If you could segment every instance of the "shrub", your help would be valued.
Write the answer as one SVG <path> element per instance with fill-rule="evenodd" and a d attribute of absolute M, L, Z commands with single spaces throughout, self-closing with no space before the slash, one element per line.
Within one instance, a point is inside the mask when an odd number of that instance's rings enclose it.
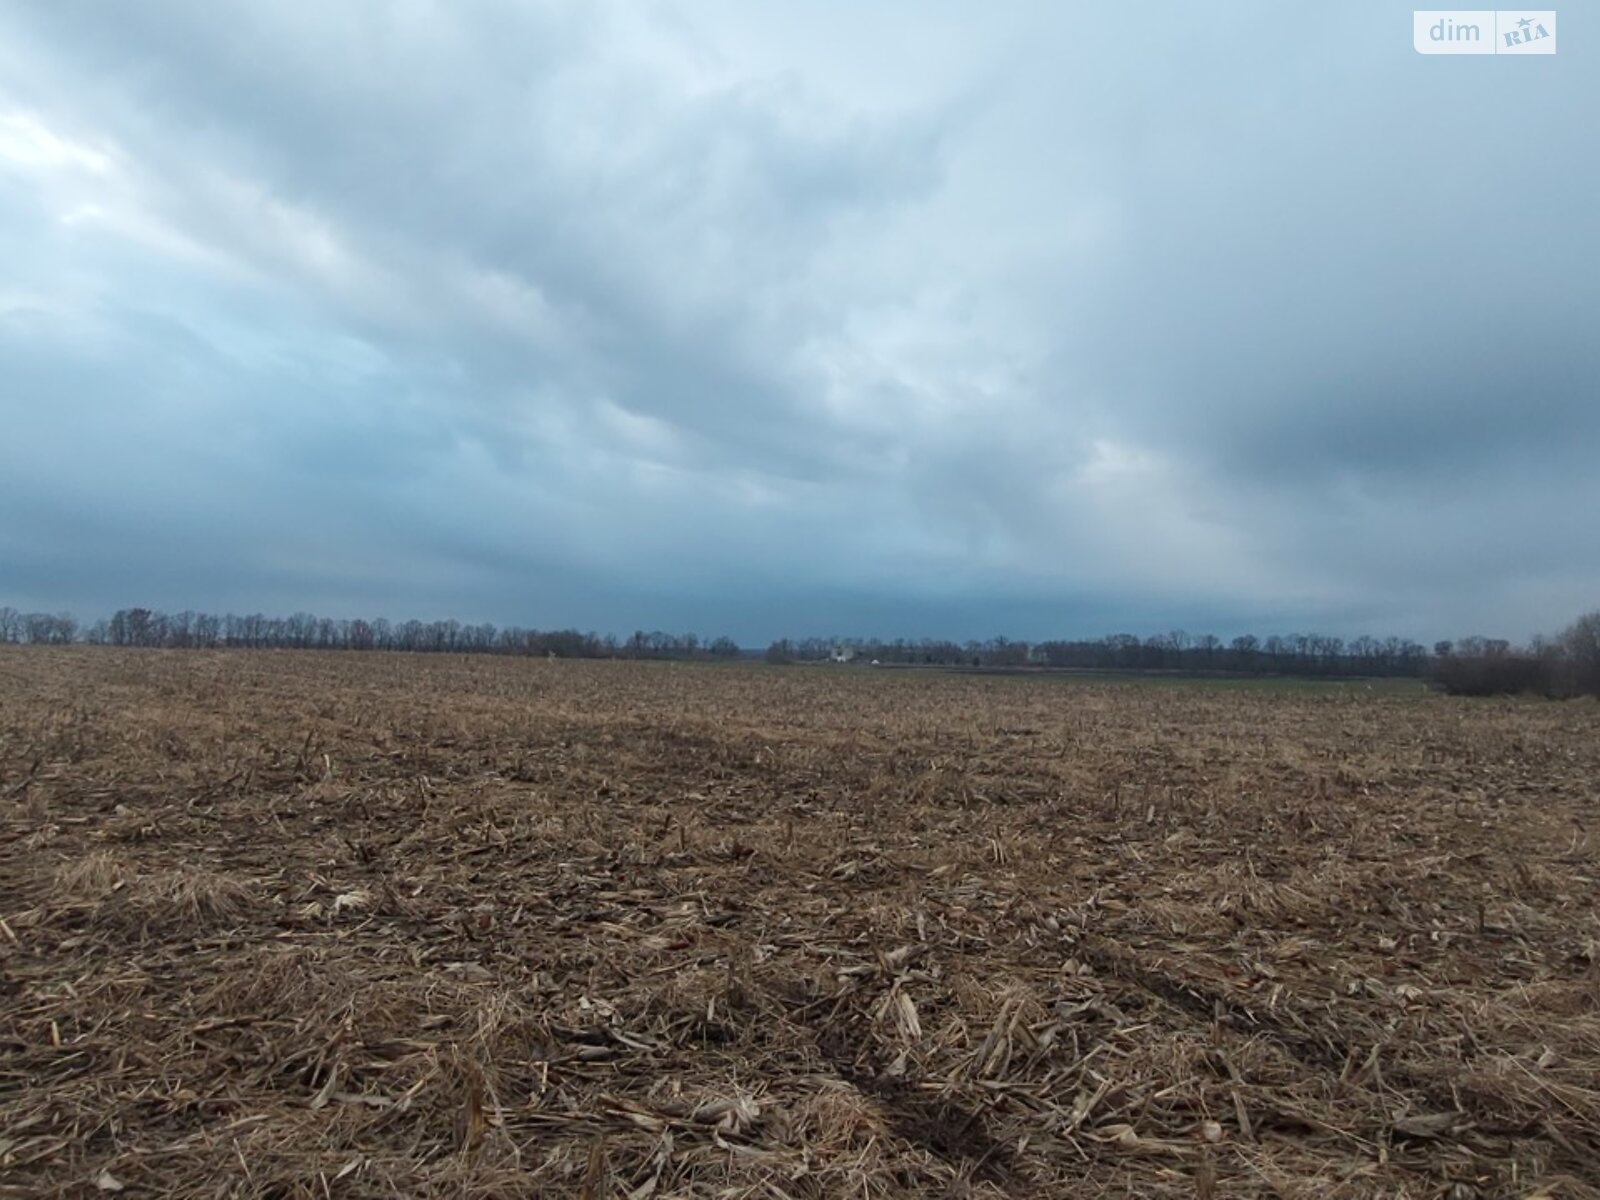
<path fill-rule="evenodd" d="M 1430 674 L 1431 681 L 1450 694 L 1473 696 L 1508 695 L 1529 693 L 1551 696 L 1570 694 L 1570 685 L 1562 662 L 1554 656 L 1539 656 L 1517 653 L 1470 656 L 1452 655 L 1434 660 Z"/>

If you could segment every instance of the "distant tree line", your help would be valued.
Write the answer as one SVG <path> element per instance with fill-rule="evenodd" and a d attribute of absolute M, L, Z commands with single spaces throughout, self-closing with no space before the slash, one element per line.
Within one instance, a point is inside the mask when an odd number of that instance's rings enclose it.
<path fill-rule="evenodd" d="M 1487 695 L 1530 692 L 1553 696 L 1600 695 L 1600 610 L 1581 617 L 1555 638 L 1536 636 L 1525 647 L 1484 636 L 1437 642 L 1430 648 L 1410 639 L 1297 634 L 1222 638 L 1176 630 L 1143 638 L 1125 632 L 1089 640 L 1014 641 L 1003 636 L 961 643 L 942 639 L 781 639 L 770 644 L 765 657 L 775 663 L 846 661 L 989 668 L 1046 668 L 1329 677 L 1423 677 L 1452 694 Z M 302 612 L 282 617 L 126 608 L 85 628 L 69 613 L 26 613 L 0 606 L 0 643 L 85 644 L 176 649 L 203 648 L 298 649 L 526 655 L 570 658 L 733 659 L 742 653 L 732 638 L 638 631 L 626 638 L 568 629 L 550 631 L 443 620 L 329 619 Z"/>
<path fill-rule="evenodd" d="M 841 639 L 778 640 L 768 648 L 767 658 L 776 662 L 809 662 L 842 657 L 883 663 L 1008 668 L 1039 667 L 1118 671 L 1158 671 L 1335 676 L 1420 676 L 1427 668 L 1430 654 L 1422 644 L 1407 639 L 1360 637 L 1350 641 L 1326 635 L 1294 634 L 1261 638 L 1247 634 L 1226 642 L 1212 634 L 1193 635 L 1178 630 L 1142 638 L 1125 632 L 1090 640 L 1050 640 L 1034 643 L 997 637 L 984 641 Z"/>
<path fill-rule="evenodd" d="M 70 614 L 22 613 L 11 607 L 2 607 L 0 611 L 0 642 L 42 644 L 69 644 L 77 638 L 79 623 Z"/>
<path fill-rule="evenodd" d="M 68 614 L 23 614 L 10 607 L 0 609 L 0 643 L 63 644 L 79 641 L 87 644 L 178 649 L 206 648 L 295 649 L 517 654 L 574 658 L 733 658 L 741 651 L 730 637 L 703 639 L 696 635 L 640 631 L 625 639 L 572 629 L 549 631 L 442 620 L 429 622 L 322 618 L 306 612 L 284 617 L 220 615 L 191 611 L 170 614 L 146 608 L 126 608 L 84 629 Z"/>
<path fill-rule="evenodd" d="M 1482 636 L 1435 642 L 1431 649 L 1409 638 L 1364 636 L 1350 639 L 1314 634 L 1235 637 L 1226 642 L 1212 634 L 1192 635 L 1179 630 L 1145 638 L 1123 632 L 1092 640 L 1051 640 L 1033 643 L 997 637 L 984 641 L 841 639 L 781 639 L 768 646 L 767 661 L 780 664 L 839 660 L 900 665 L 932 665 L 983 668 L 1065 668 L 1114 671 L 1149 671 L 1318 677 L 1406 677 L 1426 679 L 1454 695 L 1535 693 L 1549 696 L 1600 695 L 1600 611 L 1583 616 L 1556 638 L 1536 636 L 1524 647 Z"/>

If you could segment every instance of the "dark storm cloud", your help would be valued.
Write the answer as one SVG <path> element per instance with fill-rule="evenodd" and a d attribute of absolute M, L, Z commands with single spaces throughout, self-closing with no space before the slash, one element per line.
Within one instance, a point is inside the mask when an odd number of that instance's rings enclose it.
<path fill-rule="evenodd" d="M 958 6 L 578 5 L 226 5 L 35 5 L 0 18 L 0 397 L 0 601 L 95 612 L 124 603 L 440 615 L 614 628 L 692 626 L 758 640 L 784 631 L 1033 636 L 1181 626 L 1427 634 L 1548 628 L 1600 596 L 1597 367 L 1600 191 L 1588 127 L 1597 78 L 1574 13 L 1555 59 L 1421 58 L 1409 46 L 1410 10 L 1387 5 L 1014 9 L 980 16 Z"/>

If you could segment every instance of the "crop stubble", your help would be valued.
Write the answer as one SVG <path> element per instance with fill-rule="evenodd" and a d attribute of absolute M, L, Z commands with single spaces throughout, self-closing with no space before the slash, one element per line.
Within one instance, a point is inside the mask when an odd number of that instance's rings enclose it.
<path fill-rule="evenodd" d="M 1471 701 L 1352 688 L 1224 690 L 842 668 L 771 668 L 346 654 L 153 652 L 6 648 L 0 662 L 0 1195 L 340 1196 L 1600 1196 L 1600 969 L 1593 841 L 1600 720 L 1593 702 Z"/>

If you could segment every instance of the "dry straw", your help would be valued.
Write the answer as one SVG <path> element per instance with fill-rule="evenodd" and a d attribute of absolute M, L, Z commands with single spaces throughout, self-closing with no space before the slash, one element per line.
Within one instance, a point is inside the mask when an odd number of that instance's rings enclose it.
<path fill-rule="evenodd" d="M 161 653 L 4 648 L 0 733 L 0 1196 L 341 1197 L 1552 1196 L 1600 1196 L 1600 927 L 1591 836 L 1600 755 L 1595 705 L 1463 701 L 1386 691 L 1143 686 L 841 669 L 779 670 L 348 655 Z"/>

